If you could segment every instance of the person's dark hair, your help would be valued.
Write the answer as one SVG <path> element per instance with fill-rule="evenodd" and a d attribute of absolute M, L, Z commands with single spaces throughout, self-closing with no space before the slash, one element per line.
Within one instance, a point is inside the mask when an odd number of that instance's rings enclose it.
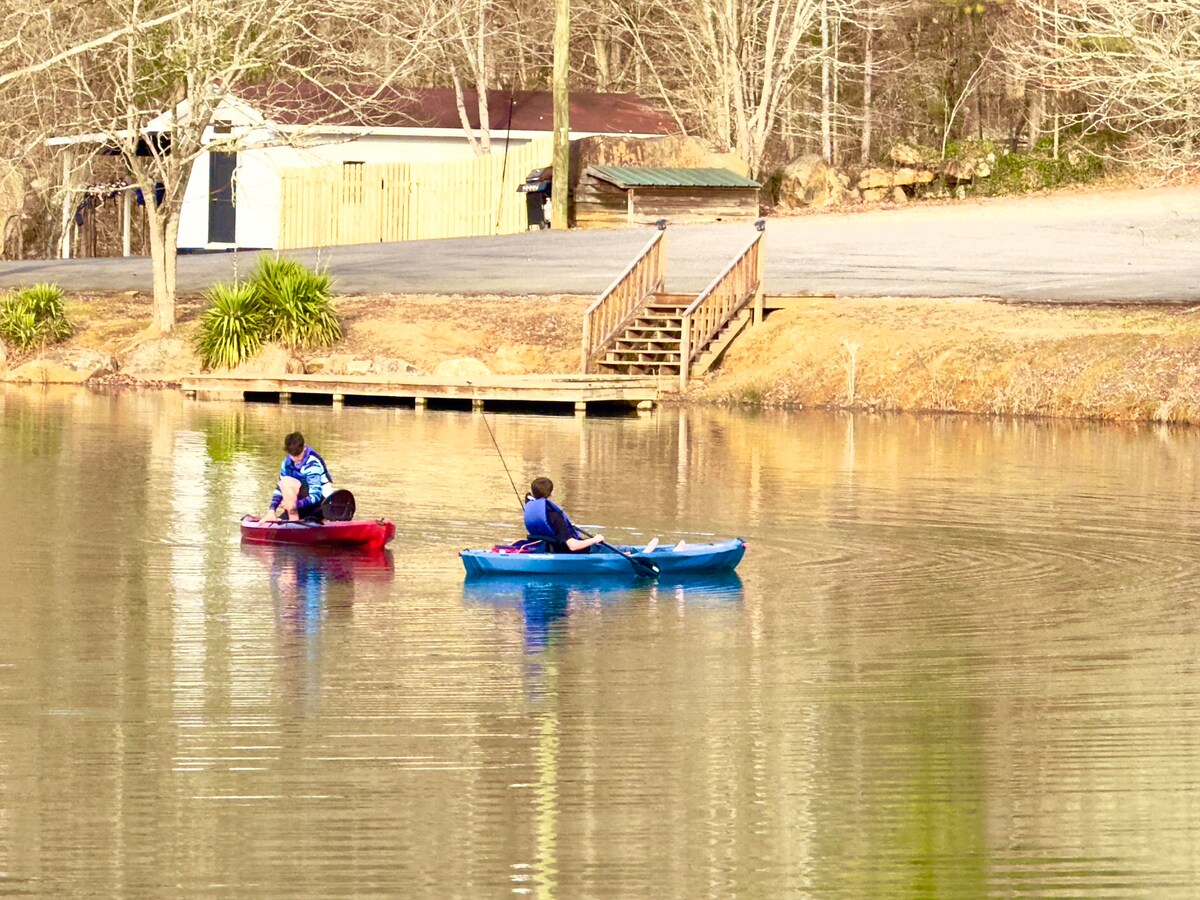
<path fill-rule="evenodd" d="M 534 499 L 548 498 L 551 494 L 554 486 L 552 480 L 546 477 L 537 477 L 531 484 L 531 493 Z"/>
<path fill-rule="evenodd" d="M 298 455 L 303 451 L 306 445 L 306 441 L 300 432 L 294 432 L 287 435 L 284 440 L 284 448 L 286 453 L 293 456 Z"/>

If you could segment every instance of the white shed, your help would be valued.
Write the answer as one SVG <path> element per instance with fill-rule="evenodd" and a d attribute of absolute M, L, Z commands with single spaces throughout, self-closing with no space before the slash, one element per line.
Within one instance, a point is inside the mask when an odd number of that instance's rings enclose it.
<path fill-rule="evenodd" d="M 236 138 L 235 149 L 202 153 L 196 160 L 184 197 L 177 246 L 182 253 L 279 247 L 283 172 L 297 168 L 378 163 L 432 163 L 475 158 L 466 127 L 477 137 L 480 133 L 476 95 L 465 91 L 462 105 L 469 119 L 465 127 L 453 89 L 371 89 L 371 103 L 362 104 L 363 87 L 332 88 L 309 85 L 246 86 L 223 100 L 203 142 Z M 658 137 L 679 132 L 672 119 L 635 94 L 576 92 L 570 98 L 571 138 L 599 135 Z M 492 154 L 502 153 L 553 133 L 552 95 L 547 91 L 490 92 L 488 98 Z M 64 145 L 97 140 L 97 136 L 55 138 L 53 143 Z M 148 124 L 147 133 L 163 130 L 169 112 Z"/>

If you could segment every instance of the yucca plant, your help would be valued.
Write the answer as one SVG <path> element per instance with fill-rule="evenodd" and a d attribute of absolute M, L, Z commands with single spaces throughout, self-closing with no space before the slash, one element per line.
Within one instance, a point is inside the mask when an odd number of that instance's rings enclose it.
<path fill-rule="evenodd" d="M 206 292 L 205 297 L 211 305 L 201 321 L 197 343 L 197 350 L 204 366 L 210 369 L 221 367 L 231 368 L 256 354 L 262 347 L 267 327 L 267 318 L 262 295 L 254 284 L 244 283 L 235 285 L 215 284 Z"/>
<path fill-rule="evenodd" d="M 71 335 L 73 328 L 66 314 L 63 291 L 56 285 L 42 283 L 20 290 L 0 303 L 0 338 L 21 350 L 27 350 L 40 345 L 60 342 Z"/>
<path fill-rule="evenodd" d="M 341 338 L 342 332 L 332 297 L 332 280 L 327 273 L 310 270 L 295 260 L 279 257 L 261 257 L 249 280 L 262 294 L 267 320 L 266 338 L 294 348 L 317 348 L 331 345 Z"/>

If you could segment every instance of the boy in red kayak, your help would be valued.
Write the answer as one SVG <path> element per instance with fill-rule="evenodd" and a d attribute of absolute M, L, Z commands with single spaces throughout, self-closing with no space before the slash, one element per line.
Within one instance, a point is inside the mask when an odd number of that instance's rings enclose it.
<path fill-rule="evenodd" d="M 299 431 L 287 435 L 284 441 L 285 457 L 281 465 L 279 481 L 271 499 L 269 515 L 265 518 L 277 517 L 284 520 L 321 519 L 321 503 L 333 490 L 332 480 L 324 459 L 308 445 Z"/>
<path fill-rule="evenodd" d="M 604 541 L 603 535 L 585 537 L 570 521 L 564 511 L 549 499 L 555 485 L 548 477 L 538 477 L 532 482 L 530 493 L 525 502 L 524 511 L 524 521 L 530 539 L 545 541 L 549 551 L 554 553 L 577 552 L 589 552 L 591 547 Z"/>

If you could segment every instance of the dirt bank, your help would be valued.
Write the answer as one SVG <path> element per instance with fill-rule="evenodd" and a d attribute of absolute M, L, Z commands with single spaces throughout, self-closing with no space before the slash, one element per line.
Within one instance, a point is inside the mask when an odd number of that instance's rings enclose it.
<path fill-rule="evenodd" d="M 777 311 L 733 344 L 718 372 L 688 393 L 691 398 L 713 402 L 773 406 L 807 406 L 1185 422 L 1200 422 L 1200 309 L 1185 307 L 1018 305 L 977 299 L 814 299 L 800 308 Z"/>
<path fill-rule="evenodd" d="M 1018 305 L 977 299 L 813 299 L 800 306 L 771 313 L 761 327 L 748 330 L 730 349 L 718 370 L 690 385 L 685 402 L 1054 416 L 1200 423 L 1200 307 Z M 591 298 L 575 296 L 535 297 L 375 295 L 338 298 L 346 338 L 331 350 L 300 356 L 299 364 L 333 354 L 375 362 L 376 372 L 401 359 L 425 373 L 449 361 L 471 356 L 497 374 L 577 372 L 582 315 Z M 91 294 L 70 297 L 68 310 L 78 329 L 67 345 L 104 351 L 122 361 L 136 349 L 149 319 L 149 299 L 143 295 Z M 198 295 L 180 297 L 178 336 L 190 343 L 205 305 Z M 176 381 L 191 370 L 140 376 L 147 381 Z M 9 357 L 10 369 L 22 360 Z"/>
<path fill-rule="evenodd" d="M 370 295 L 338 297 L 337 305 L 345 337 L 336 347 L 297 354 L 300 362 L 334 354 L 362 359 L 404 360 L 421 372 L 431 372 L 441 363 L 461 357 L 475 357 L 497 374 L 570 372 L 578 369 L 582 314 L 592 298 L 565 296 L 519 298 L 487 296 Z M 77 330 L 65 346 L 99 350 L 115 355 L 119 363 L 142 340 L 149 321 L 149 298 L 143 294 L 75 294 L 68 299 L 68 314 Z M 198 293 L 178 297 L 176 336 L 192 346 L 206 304 Z M 163 372 L 169 381 L 189 372 Z"/>

